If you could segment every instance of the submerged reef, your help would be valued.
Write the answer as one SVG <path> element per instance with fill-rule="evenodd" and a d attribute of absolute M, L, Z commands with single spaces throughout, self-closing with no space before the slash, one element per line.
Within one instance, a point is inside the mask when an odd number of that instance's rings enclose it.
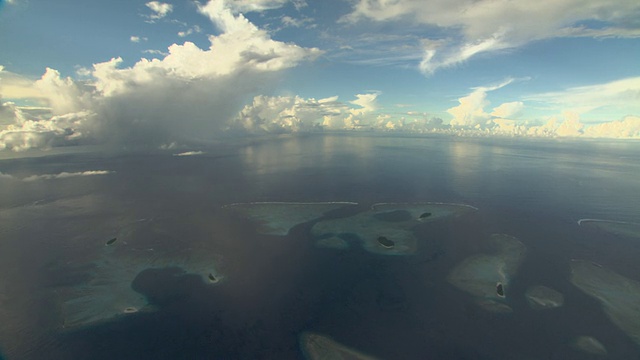
<path fill-rule="evenodd" d="M 509 297 L 509 283 L 516 273 L 525 256 L 526 250 L 525 246 L 516 238 L 505 234 L 495 234 L 490 237 L 489 242 L 491 253 L 474 255 L 465 259 L 452 270 L 447 279 L 454 286 L 474 296 L 478 305 L 491 312 L 511 312 L 511 308 L 505 302 Z"/>
<path fill-rule="evenodd" d="M 136 313 L 140 311 L 151 311 L 156 308 L 150 305 L 146 297 L 132 289 L 132 281 L 142 272 L 149 269 L 180 268 L 180 274 L 197 274 L 204 282 L 212 285 L 220 283 L 225 277 L 216 270 L 216 262 L 221 258 L 204 244 L 185 243 L 179 236 L 172 235 L 172 230 L 167 228 L 164 221 L 139 220 L 123 226 L 114 238 L 120 241 L 107 241 L 107 247 L 97 248 L 90 259 L 85 259 L 93 266 L 87 267 L 87 281 L 57 288 L 55 292 L 59 301 L 64 329 L 88 325 L 108 320 L 115 317 Z"/>
<path fill-rule="evenodd" d="M 640 239 L 640 224 L 636 223 L 619 221 L 606 220 L 592 219 L 582 219 L 578 221 L 579 225 L 591 228 L 595 228 L 605 232 L 613 234 L 619 236 Z"/>
<path fill-rule="evenodd" d="M 374 360 L 377 359 L 341 344 L 330 338 L 316 333 L 303 333 L 299 339 L 301 349 L 306 359 L 311 360 Z"/>
<path fill-rule="evenodd" d="M 543 286 L 539 285 L 537 286 L 533 286 L 528 288 L 525 293 L 525 296 L 530 307 L 535 310 L 540 310 L 551 309 L 561 307 L 564 303 L 564 298 L 563 294 L 553 289 Z"/>
<path fill-rule="evenodd" d="M 329 202 L 307 203 L 267 202 L 257 202 L 255 203 L 239 203 L 227 205 L 224 208 L 228 209 L 241 214 L 258 223 L 257 232 L 268 235 L 287 235 L 291 228 L 297 225 L 311 221 L 320 218 L 327 212 L 349 206 L 358 204 L 349 202 Z"/>
<path fill-rule="evenodd" d="M 628 335 L 638 344 L 640 344 L 640 282 L 630 279 L 600 265 L 586 260 L 573 260 L 571 263 L 571 282 L 583 292 L 599 301 L 607 315 L 615 325 Z"/>
<path fill-rule="evenodd" d="M 345 240 L 335 236 L 331 236 L 333 237 L 323 238 L 316 241 L 316 246 L 320 248 L 325 248 L 339 250 L 345 250 L 349 248 L 350 244 Z"/>
<path fill-rule="evenodd" d="M 370 252 L 383 255 L 407 255 L 414 254 L 417 250 L 417 241 L 413 229 L 421 223 L 434 221 L 453 216 L 457 216 L 477 209 L 467 205 L 435 203 L 417 203 L 413 204 L 401 203 L 384 203 L 373 205 L 370 210 L 346 217 L 319 221 L 311 228 L 311 233 L 319 242 L 329 238 L 340 238 L 344 239 L 355 238 L 361 243 L 364 249 Z"/>
<path fill-rule="evenodd" d="M 592 355 L 602 356 L 606 356 L 608 353 L 605 347 L 601 342 L 594 338 L 590 336 L 579 336 L 571 342 L 571 346 L 575 349 Z"/>

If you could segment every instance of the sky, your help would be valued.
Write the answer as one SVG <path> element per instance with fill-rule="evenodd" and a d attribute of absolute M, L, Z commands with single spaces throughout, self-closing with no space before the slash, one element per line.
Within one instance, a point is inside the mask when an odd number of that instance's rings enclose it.
<path fill-rule="evenodd" d="M 639 139 L 640 127 L 640 3 L 636 0 L 235 0 L 170 1 L 0 0 L 0 152 L 99 143 L 122 146 L 139 145 L 167 148 L 224 137 L 327 131 L 381 131 L 470 136 L 493 136 Z"/>

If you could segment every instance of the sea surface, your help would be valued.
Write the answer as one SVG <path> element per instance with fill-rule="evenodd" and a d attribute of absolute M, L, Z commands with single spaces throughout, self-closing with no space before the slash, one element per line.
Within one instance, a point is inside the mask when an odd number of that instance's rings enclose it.
<path fill-rule="evenodd" d="M 355 351 L 380 359 L 603 359 L 573 346 L 577 336 L 592 336 L 605 346 L 608 359 L 640 359 L 640 345 L 610 320 L 599 302 L 570 283 L 571 259 L 589 260 L 633 280 L 640 281 L 640 239 L 599 231 L 577 224 L 581 218 L 640 223 L 640 141 L 544 140 L 390 136 L 359 134 L 323 134 L 224 143 L 191 149 L 147 151 L 116 151 L 88 147 L 60 149 L 47 153 L 1 154 L 0 174 L 0 358 L 24 360 L 33 359 L 305 359 L 301 335 L 321 334 Z M 340 218 L 367 210 L 375 203 L 452 203 L 473 206 L 477 211 L 415 227 L 419 247 L 414 255 L 388 256 L 367 252 L 354 240 L 348 249 L 318 248 L 309 232 L 316 220 L 294 226 L 286 236 L 260 234 L 256 221 L 228 211 L 224 205 L 257 202 L 353 202 L 359 204 L 327 213 L 323 218 Z M 452 285 L 446 278 L 462 260 L 487 251 L 486 242 L 494 234 L 508 234 L 526 245 L 526 255 L 511 282 L 506 302 L 513 312 L 496 314 L 479 306 L 472 295 Z M 69 327 L 69 313 L 107 309 L 113 301 L 92 297 L 90 304 L 72 301 L 102 280 L 124 282 L 149 305 L 137 312 L 94 321 L 80 319 Z M 123 236 L 145 244 L 144 250 L 158 254 L 146 270 L 134 258 L 107 260 L 108 239 Z M 564 306 L 547 310 L 532 310 L 524 296 L 527 287 L 542 284 L 564 294 Z M 221 282 L 213 284 L 186 269 L 194 258 L 210 260 Z M 129 232 L 120 229 L 137 223 L 154 223 L 151 227 Z M 42 177 L 102 170 L 104 174 Z M 187 150 L 203 152 L 189 156 L 174 156 Z M 189 254 L 176 260 L 174 253 Z"/>

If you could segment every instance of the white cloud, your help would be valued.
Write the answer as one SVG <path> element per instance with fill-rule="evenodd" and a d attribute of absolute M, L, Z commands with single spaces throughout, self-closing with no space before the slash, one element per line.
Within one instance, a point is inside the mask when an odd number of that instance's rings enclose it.
<path fill-rule="evenodd" d="M 27 78 L 15 73 L 9 71 L 0 65 L 0 94 L 3 98 L 14 99 L 39 99 L 45 96 L 36 88 L 34 86 L 33 80 Z"/>
<path fill-rule="evenodd" d="M 465 61 L 477 55 L 521 46 L 532 41 L 564 36 L 621 37 L 637 37 L 640 33 L 640 27 L 637 20 L 640 16 L 640 3 L 634 0 L 544 0 L 540 1 L 516 0 L 475 1 L 467 0 L 431 0 L 426 7 L 423 0 L 357 0 L 353 6 L 353 11 L 341 20 L 347 22 L 354 22 L 366 19 L 382 22 L 386 21 L 409 22 L 446 30 L 446 35 L 431 39 L 424 43 L 423 58 L 419 68 L 427 75 L 440 68 L 452 66 Z"/>
<path fill-rule="evenodd" d="M 91 130 L 90 121 L 92 118 L 92 114 L 88 112 L 79 112 L 56 116 L 46 119 L 31 120 L 31 119 L 18 118 L 15 124 L 10 125 L 0 132 L 0 150 L 6 149 L 16 151 L 21 151 L 33 148 L 39 148 L 46 149 L 56 146 L 73 144 L 79 139 L 87 135 Z"/>
<path fill-rule="evenodd" d="M 57 174 L 51 174 L 35 175 L 24 178 L 23 181 L 30 182 L 40 180 L 62 179 L 67 178 L 74 177 L 95 176 L 102 175 L 106 175 L 114 173 L 113 171 L 101 170 L 93 170 L 95 171 L 74 172 L 70 173 L 68 172 L 64 172 Z"/>
<path fill-rule="evenodd" d="M 289 16 L 284 16 L 281 18 L 281 22 L 284 28 L 285 27 L 292 27 L 299 28 L 303 27 L 312 28 L 316 26 L 317 25 L 313 24 L 314 20 L 310 18 L 306 17 L 298 18 L 293 18 Z"/>
<path fill-rule="evenodd" d="M 473 92 L 468 95 L 458 99 L 460 105 L 448 109 L 447 112 L 453 116 L 453 118 L 450 123 L 453 126 L 484 126 L 491 117 L 491 114 L 486 113 L 484 108 L 491 103 L 487 100 L 487 92 L 494 91 L 512 83 L 515 79 L 508 79 L 499 84 L 487 87 L 481 87 L 475 88 Z"/>
<path fill-rule="evenodd" d="M 290 0 L 225 0 L 225 6 L 235 13 L 254 12 L 259 12 L 267 10 L 276 9 L 281 7 L 285 5 Z"/>
<path fill-rule="evenodd" d="M 3 102 L 0 96 L 0 130 L 4 129 L 6 126 L 14 124 L 18 119 L 21 115 L 21 111 L 16 107 L 14 103 L 10 102 Z"/>
<path fill-rule="evenodd" d="M 151 1 L 144 4 L 155 13 L 149 16 L 149 18 L 154 20 L 163 18 L 173 11 L 173 5 L 167 3 L 163 3 L 158 1 Z"/>
<path fill-rule="evenodd" d="M 15 179 L 14 178 L 13 176 L 9 174 L 5 174 L 1 172 L 0 173 L 0 179 L 9 180 Z"/>
<path fill-rule="evenodd" d="M 628 116 L 620 121 L 614 121 L 592 125 L 584 130 L 584 135 L 588 137 L 599 138 L 633 138 L 640 139 L 640 116 Z"/>
<path fill-rule="evenodd" d="M 33 87 L 38 90 L 47 101 L 54 115 L 59 115 L 81 111 L 89 106 L 91 99 L 91 94 L 92 88 L 87 86 L 82 83 L 74 81 L 71 77 L 62 78 L 56 69 L 47 68 L 42 77 L 34 83 Z"/>
<path fill-rule="evenodd" d="M 609 82 L 607 83 L 576 87 L 570 88 L 563 91 L 545 93 L 527 96 L 524 100 L 539 102 L 556 106 L 558 109 L 569 110 L 579 113 L 585 113 L 598 108 L 605 107 L 616 107 L 630 113 L 640 113 L 640 77 L 632 77 Z"/>
<path fill-rule="evenodd" d="M 308 5 L 305 0 L 292 0 L 292 2 L 295 8 L 299 11 L 303 8 L 308 6 Z"/>
<path fill-rule="evenodd" d="M 460 105 L 448 110 L 455 117 L 448 125 L 441 119 L 426 113 L 411 111 L 403 113 L 379 113 L 380 109 L 376 101 L 378 93 L 356 95 L 356 99 L 347 103 L 341 102 L 335 97 L 317 100 L 290 96 L 275 97 L 258 96 L 238 114 L 230 125 L 230 129 L 253 133 L 288 133 L 317 131 L 321 128 L 327 131 L 336 130 L 340 131 L 364 129 L 378 131 L 390 131 L 414 133 L 435 133 L 459 136 L 496 136 L 519 137 L 576 138 L 601 138 L 634 139 L 640 138 L 640 116 L 628 116 L 621 120 L 606 121 L 596 124 L 586 125 L 581 121 L 578 113 L 566 111 L 559 115 L 545 118 L 542 122 L 536 119 L 520 120 L 519 118 L 525 105 L 519 101 L 504 103 L 496 107 L 488 114 L 484 109 L 490 104 L 486 97 L 493 91 L 503 88 L 516 80 L 508 79 L 495 85 L 475 88 L 470 94 L 459 99 Z"/>
<path fill-rule="evenodd" d="M 376 118 L 371 114 L 379 108 L 376 99 L 379 93 L 370 93 L 368 94 L 356 94 L 356 100 L 348 102 L 358 107 L 352 107 L 338 100 L 337 96 L 317 100 L 312 98 L 306 99 L 296 96 L 271 97 L 267 96 L 256 96 L 251 104 L 244 107 L 230 125 L 231 129 L 245 131 L 251 133 L 284 133 L 313 131 L 322 128 L 335 130 L 348 129 L 361 126 L 370 126 Z"/>
<path fill-rule="evenodd" d="M 143 53 L 153 55 L 157 55 L 165 57 L 170 54 L 167 52 L 162 51 L 160 50 L 150 49 L 146 49 L 141 52 Z"/>
<path fill-rule="evenodd" d="M 194 33 L 199 33 L 203 30 L 197 25 L 194 26 L 187 29 L 188 30 L 178 32 L 178 36 L 181 37 L 186 37 Z"/>
<path fill-rule="evenodd" d="M 521 114 L 524 107 L 524 103 L 520 101 L 504 103 L 499 106 L 493 109 L 491 115 L 495 117 L 506 119 L 511 119 L 518 118 Z"/>
<path fill-rule="evenodd" d="M 130 39 L 130 41 L 134 43 L 138 43 L 142 41 L 147 41 L 148 39 L 149 38 L 136 36 L 131 36 Z"/>
<path fill-rule="evenodd" d="M 364 114 L 375 111 L 380 107 L 377 102 L 377 98 L 379 95 L 379 93 L 375 92 L 374 93 L 362 94 L 357 94 L 356 97 L 357 99 L 349 102 L 352 104 L 359 106 L 361 108 L 353 109 L 351 110 L 351 114 L 356 115 Z"/>
<path fill-rule="evenodd" d="M 555 130 L 555 135 L 562 137 L 577 137 L 581 135 L 584 125 L 580 122 L 578 114 L 570 112 L 565 112 L 564 116 L 565 118 L 564 122 L 559 125 Z"/>
<path fill-rule="evenodd" d="M 90 79 L 83 82 L 63 77 L 57 70 L 50 69 L 32 86 L 51 107 L 53 117 L 29 119 L 15 123 L 0 133 L 0 149 L 22 150 L 33 147 L 49 147 L 83 140 L 127 144 L 133 146 L 156 146 L 167 143 L 210 139 L 220 132 L 229 119 L 235 115 L 243 102 L 260 89 L 267 89 L 277 81 L 277 73 L 317 57 L 322 52 L 315 48 L 303 48 L 296 45 L 273 40 L 267 32 L 257 27 L 240 14 L 236 15 L 220 0 L 213 0 L 205 5 L 198 4 L 199 11 L 210 18 L 223 32 L 219 35 L 209 37 L 210 47 L 203 50 L 191 42 L 170 45 L 168 55 L 159 59 L 143 59 L 129 67 L 122 67 L 123 60 L 119 58 L 93 65 Z"/>
<path fill-rule="evenodd" d="M 344 117 L 347 110 L 347 106 L 337 101 L 337 96 L 320 100 L 286 96 L 275 97 L 263 96 L 256 96 L 251 104 L 244 107 L 230 125 L 231 129 L 245 131 L 251 133 L 285 133 L 307 131 L 318 128 L 326 118 Z"/>

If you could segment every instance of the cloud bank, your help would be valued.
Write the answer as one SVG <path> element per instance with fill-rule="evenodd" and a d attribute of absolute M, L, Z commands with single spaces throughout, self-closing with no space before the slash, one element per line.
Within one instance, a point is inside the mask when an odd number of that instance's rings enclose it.
<path fill-rule="evenodd" d="M 278 97 L 256 96 L 251 104 L 244 107 L 231 123 L 230 130 L 235 131 L 240 131 L 253 134 L 272 133 L 291 133 L 313 131 L 323 129 L 336 130 L 351 129 L 367 125 L 370 120 L 371 114 L 379 107 L 376 100 L 378 93 L 356 94 L 356 99 L 346 104 L 339 101 L 337 96 L 317 100 L 312 98 L 306 99 L 296 96 L 282 96 Z"/>
<path fill-rule="evenodd" d="M 356 99 L 346 103 L 339 101 L 337 96 L 317 100 L 291 96 L 274 97 L 256 96 L 251 104 L 244 107 L 233 120 L 229 129 L 252 134 L 270 134 L 328 131 L 362 130 L 369 131 L 389 131 L 430 134 L 444 134 L 458 136 L 548 137 L 640 139 L 640 117 L 632 115 L 617 120 L 592 123 L 583 123 L 578 112 L 565 110 L 559 105 L 557 115 L 531 119 L 524 117 L 528 101 L 506 102 L 492 108 L 489 99 L 491 92 L 501 89 L 518 80 L 509 78 L 498 84 L 473 88 L 470 93 L 459 98 L 458 104 L 446 110 L 453 118 L 447 123 L 432 114 L 418 112 L 390 113 L 381 112 L 377 100 L 379 93 L 357 94 Z M 604 84 L 568 89 L 564 92 L 554 93 L 554 97 L 564 105 L 563 99 L 590 99 L 594 91 L 603 94 L 599 104 L 607 106 L 617 103 L 621 93 L 637 97 L 634 86 L 622 86 L 621 84 L 635 84 L 633 78 Z M 530 98 L 545 98 L 550 94 L 540 94 Z"/>
<path fill-rule="evenodd" d="M 343 18 L 343 22 L 352 23 L 365 20 L 380 22 L 407 22 L 428 27 L 435 27 L 447 30 L 447 35 L 436 38 L 423 39 L 423 56 L 419 68 L 425 74 L 431 74 L 439 69 L 456 65 L 480 54 L 518 47 L 533 41 L 559 37 L 640 37 L 640 3 L 633 0 L 610 1 L 606 0 L 544 0 L 540 1 L 516 0 L 477 1 L 471 0 L 432 0 L 427 5 L 421 0 L 356 0 L 353 6 L 352 12 Z"/>
<path fill-rule="evenodd" d="M 89 71 L 91 78 L 87 81 L 77 81 L 69 77 L 62 77 L 58 71 L 48 68 L 42 78 L 26 87 L 50 107 L 52 116 L 48 118 L 26 116 L 14 109 L 13 123 L 0 131 L 0 149 L 22 150 L 34 147 L 48 147 L 74 143 L 79 140 L 136 145 L 158 146 L 162 144 L 215 137 L 246 100 L 249 94 L 269 89 L 277 80 L 277 73 L 317 57 L 322 52 L 316 48 L 305 48 L 292 44 L 273 40 L 267 32 L 257 27 L 236 11 L 253 5 L 256 10 L 272 7 L 283 2 L 266 1 L 252 2 L 212 0 L 203 5 L 198 3 L 198 11 L 209 18 L 222 33 L 209 37 L 210 47 L 203 50 L 191 42 L 170 45 L 167 56 L 161 59 L 142 59 L 130 67 L 122 67 L 123 60 L 117 57 L 106 62 L 94 64 Z M 165 16 L 172 8 L 157 2 L 150 2 L 146 5 L 160 16 Z M 3 113 L 12 111 L 3 105 Z"/>

